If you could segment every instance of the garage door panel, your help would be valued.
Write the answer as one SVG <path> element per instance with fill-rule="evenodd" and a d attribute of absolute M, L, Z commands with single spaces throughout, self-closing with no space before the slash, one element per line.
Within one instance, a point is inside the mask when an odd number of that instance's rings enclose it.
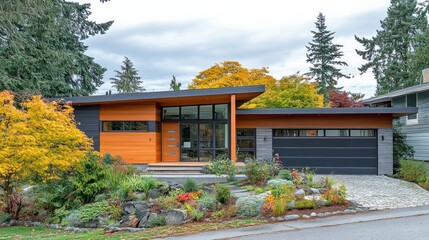
<path fill-rule="evenodd" d="M 278 153 L 283 164 L 287 168 L 297 168 L 299 169 L 309 167 L 317 173 L 324 174 L 328 174 L 332 173 L 339 174 L 378 174 L 378 145 L 376 137 L 273 137 L 273 147 L 274 153 Z"/>
<path fill-rule="evenodd" d="M 328 147 L 377 147 L 377 141 L 374 141 L 374 138 L 334 138 L 336 139 L 325 137 L 327 138 L 306 138 L 308 137 L 293 138 L 287 137 L 289 138 L 274 138 L 273 145 L 274 148 L 287 146 L 290 147 L 300 147 L 304 146 L 309 147 L 317 147 L 321 146 Z"/>
<path fill-rule="evenodd" d="M 323 156 L 330 157 L 374 157 L 377 153 L 377 148 L 334 148 L 312 147 L 300 147 L 296 148 L 284 147 L 278 147 L 276 152 L 281 156 L 288 157 L 325 157 Z"/>
<path fill-rule="evenodd" d="M 313 158 L 308 158 L 304 157 L 296 158 L 286 158 L 282 157 L 280 158 L 283 163 L 285 167 L 297 167 L 301 168 L 310 167 L 365 167 L 377 167 L 376 158 Z"/>

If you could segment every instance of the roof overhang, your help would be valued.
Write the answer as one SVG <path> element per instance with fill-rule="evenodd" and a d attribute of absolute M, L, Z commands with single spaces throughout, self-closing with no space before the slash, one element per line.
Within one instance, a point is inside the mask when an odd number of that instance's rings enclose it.
<path fill-rule="evenodd" d="M 62 98 L 66 101 L 71 102 L 72 105 L 86 105 L 107 104 L 133 102 L 155 102 L 161 106 L 170 106 L 194 104 L 204 104 L 229 102 L 232 94 L 236 96 L 237 106 L 238 106 L 256 97 L 265 92 L 265 85 L 257 85 L 255 86 L 229 87 L 222 88 L 200 89 L 195 89 L 175 91 L 145 92 L 141 93 L 121 94 L 105 95 L 69 97 Z"/>
<path fill-rule="evenodd" d="M 423 83 L 421 84 L 403 89 L 386 94 L 385 94 L 371 98 L 364 100 L 365 105 L 377 104 L 378 103 L 389 102 L 395 97 L 403 96 L 409 94 L 417 93 L 425 91 L 429 91 L 429 83 Z"/>
<path fill-rule="evenodd" d="M 364 108 L 284 108 L 256 109 L 241 109 L 237 110 L 236 114 L 239 115 L 336 115 L 369 114 L 379 115 L 386 114 L 392 115 L 392 117 L 399 117 L 418 113 L 418 108 L 383 108 L 379 107 L 375 108 L 370 108 L 366 107 Z"/>

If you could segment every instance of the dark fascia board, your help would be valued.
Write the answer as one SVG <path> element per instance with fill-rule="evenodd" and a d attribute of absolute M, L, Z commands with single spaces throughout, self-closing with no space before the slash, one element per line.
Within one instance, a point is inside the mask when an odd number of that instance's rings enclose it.
<path fill-rule="evenodd" d="M 418 107 L 410 108 L 392 108 L 388 107 L 384 108 L 380 107 L 376 107 L 372 108 L 365 107 L 363 108 L 283 108 L 253 109 L 241 109 L 237 110 L 236 114 L 239 115 L 321 115 L 344 114 L 391 114 L 395 116 L 403 116 L 412 114 L 416 114 L 418 111 Z"/>
<path fill-rule="evenodd" d="M 65 99 L 65 101 L 69 101 L 73 104 L 94 104 L 114 102 L 127 101 L 150 100 L 174 98 L 190 97 L 209 96 L 228 94 L 232 95 L 235 94 L 258 93 L 261 94 L 265 91 L 265 85 L 256 85 L 254 86 L 228 87 L 222 88 L 199 89 L 195 89 L 175 91 L 145 92 L 141 93 L 119 94 L 105 95 L 85 96 L 75 97 L 53 98 L 49 100 Z"/>
<path fill-rule="evenodd" d="M 409 94 L 421 92 L 425 91 L 429 91 L 429 83 L 423 83 L 418 85 L 403 89 L 386 94 L 385 94 L 371 98 L 364 100 L 364 103 L 368 105 L 373 104 L 387 102 L 391 102 L 392 98 Z"/>

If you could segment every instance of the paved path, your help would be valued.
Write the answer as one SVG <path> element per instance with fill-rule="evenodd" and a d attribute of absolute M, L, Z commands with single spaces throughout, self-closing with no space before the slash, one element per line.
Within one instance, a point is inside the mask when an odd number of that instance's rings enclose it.
<path fill-rule="evenodd" d="M 360 207 L 370 208 L 372 210 L 378 210 L 420 206 L 429 205 L 429 191 L 425 190 L 416 184 L 384 176 L 364 176 L 342 175 L 335 175 L 334 178 L 339 180 L 339 184 L 345 184 L 349 194 L 349 198 L 356 200 Z"/>

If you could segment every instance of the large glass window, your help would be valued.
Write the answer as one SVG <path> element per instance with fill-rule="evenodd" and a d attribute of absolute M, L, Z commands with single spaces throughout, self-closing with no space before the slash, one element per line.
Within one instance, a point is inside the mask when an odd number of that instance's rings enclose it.
<path fill-rule="evenodd" d="M 237 129 L 237 161 L 243 161 L 247 158 L 255 158 L 256 154 L 256 129 Z"/>
<path fill-rule="evenodd" d="M 200 148 L 213 148 L 213 124 L 200 124 L 199 127 L 199 137 Z"/>
<path fill-rule="evenodd" d="M 216 140 L 215 144 L 215 148 L 218 149 L 225 149 L 229 148 L 228 143 L 228 124 L 215 124 L 215 140 Z"/>
<path fill-rule="evenodd" d="M 167 108 L 163 108 L 163 119 L 179 119 L 179 107 L 165 107 Z"/>
<path fill-rule="evenodd" d="M 325 130 L 325 136 L 331 137 L 332 135 L 332 137 L 343 136 L 349 136 L 349 131 L 347 130 L 338 130 L 328 129 L 330 130 Z"/>
<path fill-rule="evenodd" d="M 228 105 L 226 104 L 218 104 L 220 105 L 215 105 L 215 119 L 228 119 Z"/>
<path fill-rule="evenodd" d="M 185 107 L 181 107 L 181 119 L 198 119 L 198 106 L 187 106 Z"/>
<path fill-rule="evenodd" d="M 189 161 L 194 162 L 198 161 L 198 124 L 196 123 L 182 123 L 181 126 L 181 160 L 184 161 Z"/>
<path fill-rule="evenodd" d="M 201 105 L 200 108 L 199 118 L 202 119 L 213 119 L 213 105 Z"/>
<path fill-rule="evenodd" d="M 140 131 L 147 132 L 148 130 L 148 122 L 144 121 L 103 121 L 102 124 L 102 130 L 105 131 Z"/>

